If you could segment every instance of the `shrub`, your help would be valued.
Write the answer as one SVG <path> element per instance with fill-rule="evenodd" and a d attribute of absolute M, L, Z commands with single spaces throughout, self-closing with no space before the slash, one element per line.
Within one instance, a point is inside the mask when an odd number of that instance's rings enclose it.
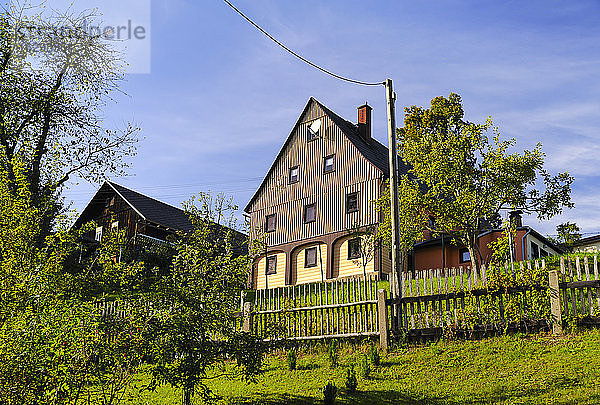
<path fill-rule="evenodd" d="M 362 356 L 362 360 L 360 364 L 360 372 L 362 377 L 365 378 L 369 378 L 370 373 L 371 371 L 370 362 L 368 357 L 366 354 Z"/>
<path fill-rule="evenodd" d="M 337 395 L 337 387 L 331 382 L 330 382 L 324 387 L 323 391 L 324 399 L 324 404 L 327 405 L 332 405 L 335 403 L 335 399 Z"/>
<path fill-rule="evenodd" d="M 351 366 L 351 368 L 347 369 L 346 375 L 346 379 L 345 384 L 347 392 L 351 394 L 355 392 L 357 388 L 358 384 L 357 378 L 355 373 L 354 366 Z"/>
<path fill-rule="evenodd" d="M 296 369 L 297 365 L 297 352 L 295 348 L 291 348 L 287 353 L 287 360 L 288 370 L 292 371 Z"/>
<path fill-rule="evenodd" d="M 371 363 L 374 367 L 379 367 L 380 365 L 380 355 L 378 349 L 375 345 L 376 344 L 371 343 L 369 355 Z"/>
<path fill-rule="evenodd" d="M 338 346 L 337 342 L 334 338 L 334 340 L 331 340 L 328 346 L 328 357 L 330 365 L 333 368 L 338 366 L 339 359 Z"/>

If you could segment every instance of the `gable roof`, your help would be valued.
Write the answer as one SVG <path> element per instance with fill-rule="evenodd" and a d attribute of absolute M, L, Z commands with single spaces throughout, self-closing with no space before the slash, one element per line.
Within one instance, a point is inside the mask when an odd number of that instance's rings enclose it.
<path fill-rule="evenodd" d="M 307 103 L 275 159 L 266 175 L 258 188 L 244 209 L 245 212 L 249 212 L 251 206 L 255 201 L 270 175 L 275 168 L 277 162 L 282 156 L 291 140 L 296 129 L 312 103 L 316 103 L 333 123 L 340 128 L 341 131 L 346 137 L 357 149 L 361 155 L 381 172 L 384 176 L 389 177 L 389 152 L 388 148 L 372 137 L 367 143 L 359 134 L 357 125 L 341 117 L 329 109 L 313 97 L 310 97 Z M 407 168 L 400 157 L 398 160 L 398 172 L 407 172 Z"/>
<path fill-rule="evenodd" d="M 187 215 L 184 211 L 180 209 L 137 192 L 107 180 L 100 188 L 91 200 L 75 223 L 75 228 L 93 219 L 95 212 L 100 208 L 104 207 L 107 193 L 113 191 L 119 195 L 126 203 L 144 219 L 154 223 L 173 230 L 188 231 L 192 230 L 192 224 Z"/>

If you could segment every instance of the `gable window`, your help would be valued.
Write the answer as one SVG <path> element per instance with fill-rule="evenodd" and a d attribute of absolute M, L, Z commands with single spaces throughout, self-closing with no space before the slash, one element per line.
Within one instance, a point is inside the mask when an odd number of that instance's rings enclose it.
<path fill-rule="evenodd" d="M 272 215 L 267 215 L 265 225 L 265 231 L 268 232 L 274 232 L 276 229 L 276 214 L 270 214 Z"/>
<path fill-rule="evenodd" d="M 276 274 L 277 268 L 277 256 L 271 256 L 267 257 L 266 262 L 265 274 L 268 275 Z"/>
<path fill-rule="evenodd" d="M 471 258 L 469 250 L 466 248 L 461 248 L 459 251 L 459 262 L 462 263 L 470 262 L 471 260 Z"/>
<path fill-rule="evenodd" d="M 331 155 L 324 158 L 324 173 L 330 173 L 335 171 L 335 155 Z"/>
<path fill-rule="evenodd" d="M 357 212 L 358 210 L 358 192 L 353 192 L 355 193 L 350 193 L 346 195 L 346 213 L 350 213 Z"/>
<path fill-rule="evenodd" d="M 321 121 L 322 120 L 318 119 L 314 121 L 308 126 L 308 131 L 307 140 L 310 141 L 316 139 L 318 139 L 320 135 L 321 123 Z"/>
<path fill-rule="evenodd" d="M 313 247 L 305 249 L 305 263 L 304 267 L 306 268 L 311 267 L 315 267 L 317 263 L 317 247 Z"/>
<path fill-rule="evenodd" d="M 96 228 L 95 236 L 95 240 L 99 242 L 102 240 L 103 228 L 102 226 Z"/>
<path fill-rule="evenodd" d="M 304 207 L 304 223 L 310 223 L 315 221 L 316 217 L 315 209 L 316 205 L 316 204 L 312 203 L 314 204 L 309 204 Z"/>
<path fill-rule="evenodd" d="M 360 238 L 356 238 L 348 241 L 348 259 L 356 259 L 361 257 L 361 240 Z"/>
<path fill-rule="evenodd" d="M 299 166 L 295 166 L 289 169 L 289 183 L 291 184 L 295 183 L 299 181 Z"/>

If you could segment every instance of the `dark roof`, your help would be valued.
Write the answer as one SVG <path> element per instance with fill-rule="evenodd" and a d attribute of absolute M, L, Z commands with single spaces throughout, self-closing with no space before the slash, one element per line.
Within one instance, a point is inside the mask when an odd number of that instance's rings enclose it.
<path fill-rule="evenodd" d="M 282 155 L 290 141 L 294 132 L 300 121 L 311 104 L 313 102 L 320 106 L 326 115 L 339 127 L 342 132 L 366 159 L 387 177 L 389 177 L 389 152 L 388 148 L 372 137 L 367 143 L 359 134 L 357 126 L 341 117 L 329 109 L 313 97 L 310 97 L 298 120 L 289 135 L 258 189 L 257 190 L 247 205 L 244 210 L 248 212 L 251 205 L 257 197 L 260 191 L 274 168 L 276 163 Z M 398 159 L 398 172 L 405 173 L 409 170 L 400 157 Z"/>
<path fill-rule="evenodd" d="M 594 243 L 600 241 L 600 235 L 593 235 L 595 236 L 585 237 L 587 238 L 582 238 L 578 240 L 573 243 L 574 246 L 578 246 L 585 245 L 589 243 Z"/>
<path fill-rule="evenodd" d="M 155 223 L 174 230 L 188 231 L 192 230 L 192 224 L 188 216 L 183 210 L 170 205 L 147 196 L 112 182 L 107 182 L 111 187 L 127 201 L 129 205 L 148 221 Z"/>

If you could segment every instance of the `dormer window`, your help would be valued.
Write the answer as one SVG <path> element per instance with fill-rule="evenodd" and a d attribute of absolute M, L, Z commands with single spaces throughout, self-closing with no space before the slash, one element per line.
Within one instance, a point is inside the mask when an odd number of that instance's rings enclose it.
<path fill-rule="evenodd" d="M 299 181 L 299 166 L 295 166 L 289 169 L 289 184 L 291 184 L 295 183 Z"/>
<path fill-rule="evenodd" d="M 330 173 L 335 171 L 335 155 L 330 155 L 324 158 L 324 173 Z"/>
<path fill-rule="evenodd" d="M 318 119 L 314 121 L 308 126 L 308 131 L 307 140 L 310 141 L 316 139 L 320 137 L 321 123 L 321 119 Z"/>

